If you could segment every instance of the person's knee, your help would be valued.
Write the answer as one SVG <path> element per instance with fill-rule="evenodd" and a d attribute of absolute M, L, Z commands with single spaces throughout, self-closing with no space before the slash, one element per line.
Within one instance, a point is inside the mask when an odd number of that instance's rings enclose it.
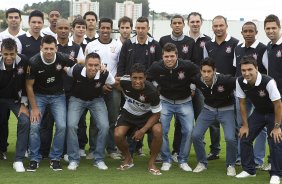
<path fill-rule="evenodd" d="M 162 133 L 163 135 L 162 127 L 160 123 L 158 123 L 153 126 L 152 131 L 154 138 L 158 139 L 162 139 Z"/>

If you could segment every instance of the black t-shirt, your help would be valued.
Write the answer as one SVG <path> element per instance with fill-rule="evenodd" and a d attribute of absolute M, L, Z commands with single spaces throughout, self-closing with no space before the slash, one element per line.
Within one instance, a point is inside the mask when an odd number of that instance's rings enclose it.
<path fill-rule="evenodd" d="M 69 56 L 61 53 L 56 53 L 56 58 L 54 62 L 49 64 L 50 63 L 47 63 L 42 60 L 41 53 L 39 53 L 32 57 L 29 61 L 29 65 L 27 71 L 27 79 L 30 80 L 35 80 L 33 87 L 34 93 L 44 94 L 49 95 L 55 95 L 62 94 L 64 93 L 62 76 L 64 73 L 64 69 L 63 71 L 64 66 L 70 66 L 74 65 L 75 62 L 73 60 L 69 59 Z"/>

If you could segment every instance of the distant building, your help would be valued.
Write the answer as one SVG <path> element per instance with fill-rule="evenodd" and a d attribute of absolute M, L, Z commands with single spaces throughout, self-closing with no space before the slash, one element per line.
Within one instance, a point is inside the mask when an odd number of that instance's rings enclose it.
<path fill-rule="evenodd" d="M 70 3 L 70 17 L 82 16 L 88 11 L 94 11 L 98 16 L 99 14 L 99 2 L 91 2 L 91 0 L 71 0 Z"/>
<path fill-rule="evenodd" d="M 141 16 L 142 16 L 142 3 L 136 4 L 134 2 L 130 1 L 126 1 L 123 3 L 117 3 L 116 1 L 115 15 L 115 19 L 117 20 L 124 16 L 127 16 L 135 20 Z"/>

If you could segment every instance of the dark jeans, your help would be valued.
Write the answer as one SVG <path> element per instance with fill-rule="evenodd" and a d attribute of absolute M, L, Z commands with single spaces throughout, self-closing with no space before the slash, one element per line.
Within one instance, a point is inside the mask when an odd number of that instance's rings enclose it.
<path fill-rule="evenodd" d="M 274 113 L 270 113 L 264 114 L 260 113 L 255 110 L 254 111 L 248 119 L 248 123 L 249 133 L 248 137 L 242 137 L 240 142 L 241 146 L 241 160 L 242 166 L 244 171 L 248 172 L 250 174 L 254 174 L 256 173 L 254 157 L 253 148 L 253 143 L 255 139 L 261 131 L 265 126 L 267 127 L 268 141 L 269 146 L 270 150 L 270 161 L 271 165 L 270 176 L 275 175 L 281 177 L 282 175 L 282 142 L 279 143 L 275 143 L 274 140 L 270 135 L 270 134 L 274 127 L 274 121 L 275 117 Z"/>
<path fill-rule="evenodd" d="M 8 137 L 9 131 L 8 126 L 8 122 L 10 114 L 10 110 L 5 106 L 1 105 L 3 106 L 0 106 L 0 151 L 3 152 L 7 152 L 7 148 L 9 144 L 8 143 Z"/>
<path fill-rule="evenodd" d="M 30 124 L 29 117 L 26 115 L 22 113 L 18 117 L 18 113 L 20 109 L 20 105 L 15 103 L 13 99 L 0 99 L 0 106 L 10 110 L 12 111 L 18 120 L 17 127 L 17 135 L 16 148 L 15 161 L 23 161 L 23 160 L 25 157 L 25 153 L 27 149 L 28 144 L 29 132 Z"/>

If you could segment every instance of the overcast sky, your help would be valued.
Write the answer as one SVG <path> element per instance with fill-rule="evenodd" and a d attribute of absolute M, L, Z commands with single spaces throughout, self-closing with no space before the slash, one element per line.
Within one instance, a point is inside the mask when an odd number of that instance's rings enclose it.
<path fill-rule="evenodd" d="M 162 12 L 174 13 L 187 14 L 192 11 L 197 11 L 201 13 L 205 19 L 211 19 L 218 14 L 223 15 L 229 19 L 238 20 L 241 18 L 245 18 L 245 20 L 254 20 L 252 19 L 262 20 L 269 14 L 275 14 L 282 18 L 282 0 L 149 0 L 151 10 L 154 10 L 159 13 Z M 7 9 L 11 7 L 15 7 L 21 9 L 23 8 L 24 4 L 28 3 L 30 5 L 35 2 L 37 3 L 47 1 L 45 0 L 1 0 L 1 4 L 0 9 Z"/>

